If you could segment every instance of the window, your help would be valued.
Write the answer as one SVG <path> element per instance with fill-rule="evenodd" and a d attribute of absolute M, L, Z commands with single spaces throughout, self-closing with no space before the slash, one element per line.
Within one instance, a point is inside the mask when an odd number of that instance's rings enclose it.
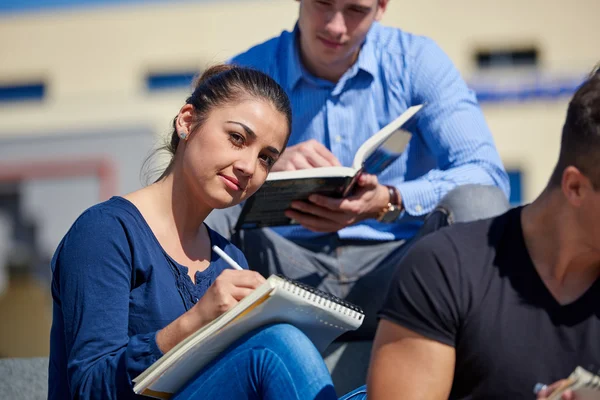
<path fill-rule="evenodd" d="M 45 84 L 40 82 L 33 82 L 35 83 L 13 84 L 0 85 L 0 103 L 14 102 L 19 101 L 40 101 L 44 98 L 45 92 Z"/>
<path fill-rule="evenodd" d="M 516 67 L 534 67 L 538 66 L 539 58 L 539 50 L 534 46 L 529 47 L 515 48 L 510 47 L 482 50 L 477 50 L 474 55 L 475 61 L 478 68 L 483 69 L 497 68 Z"/>
<path fill-rule="evenodd" d="M 155 73 L 148 74 L 146 78 L 146 87 L 150 92 L 177 89 L 191 89 L 194 78 L 200 71 L 181 71 L 179 72 Z"/>

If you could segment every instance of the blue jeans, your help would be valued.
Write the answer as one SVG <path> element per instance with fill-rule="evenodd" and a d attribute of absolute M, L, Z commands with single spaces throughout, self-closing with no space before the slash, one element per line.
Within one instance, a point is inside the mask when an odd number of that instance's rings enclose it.
<path fill-rule="evenodd" d="M 367 398 L 367 390 L 366 385 L 363 386 L 358 388 L 348 393 L 340 398 L 339 400 L 366 400 Z"/>
<path fill-rule="evenodd" d="M 313 399 L 322 400 L 337 399 L 331 378 L 322 358 L 310 340 L 299 329 L 287 324 L 277 324 L 261 328 L 241 338 L 215 360 L 207 366 L 180 391 L 171 398 L 175 400 L 202 399 Z"/>

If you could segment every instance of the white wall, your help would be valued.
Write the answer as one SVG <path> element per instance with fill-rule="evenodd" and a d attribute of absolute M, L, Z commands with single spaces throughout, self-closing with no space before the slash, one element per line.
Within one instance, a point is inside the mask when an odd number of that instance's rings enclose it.
<path fill-rule="evenodd" d="M 150 126 L 158 136 L 169 132 L 170 121 L 184 101 L 186 90 L 164 93 L 147 93 L 144 78 L 148 71 L 199 69 L 227 58 L 286 29 L 293 28 L 299 4 L 291 0 L 259 0 L 137 5 L 9 16 L 0 20 L 0 83 L 42 78 L 48 83 L 48 93 L 43 103 L 0 105 L 0 137 L 49 135 L 66 129 L 79 131 L 111 129 L 142 124 Z M 544 70 L 576 74 L 589 69 L 600 55 L 598 51 L 600 0 L 576 0 L 569 3 L 563 0 L 494 1 L 490 0 L 432 0 L 416 2 L 391 0 L 383 23 L 433 37 L 445 49 L 467 79 L 475 73 L 472 58 L 475 47 L 527 45 L 534 44 L 540 48 Z M 529 201 L 540 191 L 549 176 L 558 148 L 558 141 L 567 99 L 556 102 L 484 105 L 484 110 L 502 157 L 508 167 L 521 167 L 525 175 L 525 200 Z"/>

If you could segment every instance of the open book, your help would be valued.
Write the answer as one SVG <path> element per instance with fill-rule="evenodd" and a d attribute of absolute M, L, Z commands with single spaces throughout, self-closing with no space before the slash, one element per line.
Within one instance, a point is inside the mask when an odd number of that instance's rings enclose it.
<path fill-rule="evenodd" d="M 244 334 L 265 325 L 280 322 L 292 324 L 304 332 L 321 353 L 336 338 L 344 332 L 357 329 L 363 323 L 364 315 L 361 309 L 336 297 L 311 287 L 288 279 L 278 275 L 272 275 L 265 282 L 228 311 L 181 342 L 133 380 L 135 393 L 162 399 L 166 399 L 175 393 L 199 371 Z"/>
<path fill-rule="evenodd" d="M 576 400 L 600 400 L 600 376 L 594 374 L 586 370 L 581 367 L 577 367 L 566 380 L 564 384 L 553 392 L 550 396 L 548 400 L 559 400 L 564 392 L 567 390 L 571 390 L 576 396 Z"/>
<path fill-rule="evenodd" d="M 311 194 L 316 193 L 332 197 L 345 197 L 351 192 L 361 172 L 377 175 L 386 168 L 399 157 L 411 138 L 409 131 L 411 124 L 415 121 L 414 117 L 424 105 L 417 105 L 409 108 L 401 115 L 384 127 L 362 144 L 356 153 L 351 167 L 325 167 L 291 171 L 274 172 L 269 174 L 268 178 L 260 189 L 246 201 L 236 225 L 236 230 L 293 224 L 294 222 L 284 215 L 284 211 L 288 209 L 293 200 L 306 200 Z M 383 145 L 396 133 L 402 133 L 402 136 L 396 138 L 393 151 Z"/>

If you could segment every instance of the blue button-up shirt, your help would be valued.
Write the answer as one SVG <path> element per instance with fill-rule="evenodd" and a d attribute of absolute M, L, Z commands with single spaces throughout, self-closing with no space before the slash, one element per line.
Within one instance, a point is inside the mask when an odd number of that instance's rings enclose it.
<path fill-rule="evenodd" d="M 232 63 L 256 68 L 270 75 L 285 89 L 292 103 L 293 123 L 289 146 L 312 139 L 322 142 L 339 160 L 343 166 L 351 166 L 356 151 L 364 141 L 411 106 L 426 103 L 426 107 L 420 112 L 417 125 L 408 146 L 400 158 L 378 176 L 380 183 L 395 186 L 401 195 L 405 211 L 397 223 L 383 224 L 371 219 L 340 230 L 338 236 L 349 239 L 394 240 L 411 237 L 422 223 L 423 216 L 430 212 L 445 194 L 458 185 L 474 183 L 497 185 L 509 196 L 509 182 L 490 132 L 473 92 L 469 89 L 448 57 L 431 39 L 374 23 L 369 32 L 354 65 L 335 83 L 312 76 L 301 64 L 297 39 L 298 29 L 288 31 L 233 58 Z M 314 234 L 299 226 L 275 228 L 279 233 L 287 237 L 307 237 Z"/>

